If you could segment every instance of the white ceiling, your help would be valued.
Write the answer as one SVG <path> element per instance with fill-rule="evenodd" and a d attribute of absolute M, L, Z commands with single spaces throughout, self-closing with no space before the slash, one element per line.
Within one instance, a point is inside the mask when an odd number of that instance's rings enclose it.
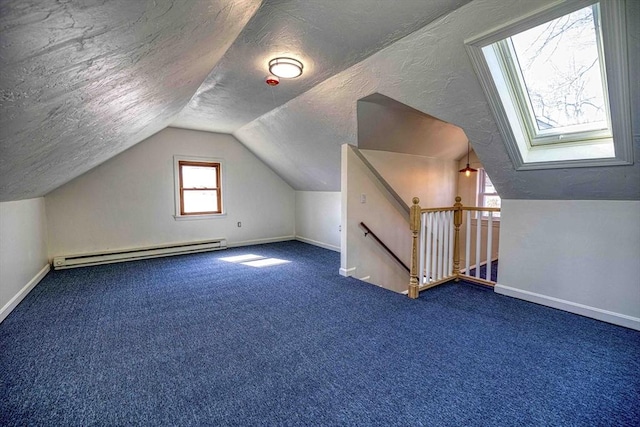
<path fill-rule="evenodd" d="M 223 56 L 260 5 L 259 0 L 225 0 L 185 1 L 169 0 L 137 1 L 125 0 L 66 2 L 51 0 L 2 0 L 0 4 L 0 57 L 2 64 L 0 75 L 0 201 L 15 200 L 41 196 L 121 152 L 167 126 L 189 101 L 207 75 Z"/>
<path fill-rule="evenodd" d="M 438 159 L 457 160 L 467 154 L 468 144 L 468 138 L 462 129 L 456 126 L 409 107 L 390 98 L 379 94 L 374 94 L 359 100 L 357 108 L 358 132 L 358 148 L 416 155 Z"/>
<path fill-rule="evenodd" d="M 218 62 L 189 103 L 172 122 L 171 126 L 225 133 L 232 133 L 248 123 L 303 93 L 330 77 L 359 62 L 389 44 L 466 3 L 471 0 L 314 0 L 265 0 L 222 59 Z M 280 85 L 274 88 L 264 84 L 269 60 L 278 56 L 292 57 L 304 63 L 304 74 L 299 78 L 281 81 Z"/>
<path fill-rule="evenodd" d="M 0 57 L 2 61 L 0 109 L 0 202 L 41 196 L 103 162 L 169 125 L 180 127 L 229 133 L 285 103 L 330 77 L 469 0 L 232 0 L 135 0 L 61 2 L 53 0 L 3 0 L 0 4 Z M 280 53 L 301 59 L 306 64 L 303 76 L 272 89 L 264 83 L 267 61 Z"/>
<path fill-rule="evenodd" d="M 193 129 L 231 133 L 295 189 L 334 191 L 340 190 L 340 144 L 358 144 L 357 101 L 376 93 L 463 129 L 502 195 L 508 198 L 581 198 L 640 199 L 640 166 L 583 169 L 515 172 L 464 47 L 464 40 L 530 12 L 554 0 L 370 0 L 138 0 L 94 0 L 74 3 L 51 0 L 0 0 L 0 202 L 42 196 L 169 125 Z M 268 59 L 278 55 L 292 56 L 305 62 L 304 75 L 273 88 L 264 84 Z M 639 2 L 628 2 L 629 52 L 638 52 Z M 636 157 L 640 154 L 637 84 L 634 88 L 634 128 Z M 638 76 L 638 54 L 631 59 L 630 75 Z"/>

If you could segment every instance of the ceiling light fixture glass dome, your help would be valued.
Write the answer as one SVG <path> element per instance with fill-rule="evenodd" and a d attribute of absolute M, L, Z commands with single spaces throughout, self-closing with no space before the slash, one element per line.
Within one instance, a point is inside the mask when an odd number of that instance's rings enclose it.
<path fill-rule="evenodd" d="M 269 69 L 270 73 L 278 77 L 283 78 L 295 78 L 301 75 L 303 70 L 303 64 L 299 61 L 291 58 L 281 57 L 272 59 L 269 63 Z"/>

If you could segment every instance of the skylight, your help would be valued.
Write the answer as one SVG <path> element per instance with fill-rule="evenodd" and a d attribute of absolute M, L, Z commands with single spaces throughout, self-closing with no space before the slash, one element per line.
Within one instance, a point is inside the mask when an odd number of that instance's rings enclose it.
<path fill-rule="evenodd" d="M 624 13 L 615 2 L 597 3 L 584 7 L 584 1 L 569 0 L 538 12 L 506 27 L 467 43 L 468 51 L 480 78 L 516 169 L 595 166 L 633 163 L 626 57 L 626 41 Z"/>
<path fill-rule="evenodd" d="M 574 12 L 508 38 L 505 43 L 511 50 L 516 72 L 520 75 L 524 83 L 523 88 L 527 96 L 526 100 L 530 107 L 535 136 L 555 134 L 564 135 L 570 132 L 608 130 L 608 107 L 605 97 L 604 73 L 601 69 L 599 23 L 597 17 L 598 6 L 594 5 Z"/>

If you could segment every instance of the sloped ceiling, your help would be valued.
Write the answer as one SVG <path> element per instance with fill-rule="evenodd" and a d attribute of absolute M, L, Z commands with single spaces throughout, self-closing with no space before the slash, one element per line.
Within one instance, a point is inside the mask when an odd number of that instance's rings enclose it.
<path fill-rule="evenodd" d="M 231 132 L 290 100 L 324 80 L 470 0 L 405 0 L 398 2 L 383 0 L 352 0 L 336 1 L 314 0 L 96 0 L 72 2 L 49 0 L 1 0 L 0 5 L 0 86 L 0 202 L 41 196 L 169 125 L 220 132 Z M 305 75 L 273 90 L 264 83 L 267 61 L 277 54 L 292 55 L 305 61 Z"/>
<path fill-rule="evenodd" d="M 185 1 L 173 0 L 133 1 L 129 0 L 66 2 L 50 0 L 3 0 L 0 4 L 0 57 L 2 61 L 0 111 L 0 200 L 5 201 L 41 196 L 166 127 L 187 103 L 208 74 L 233 42 L 260 4 L 260 0 L 227 0 Z"/>
<path fill-rule="evenodd" d="M 334 75 L 361 61 L 375 52 L 471 0 L 403 0 L 399 1 L 379 0 L 265 0 L 262 6 L 248 23 L 233 45 L 207 78 L 188 105 L 173 122 L 171 126 L 225 133 L 232 133 L 244 125 L 292 99 Z M 304 62 L 304 72 L 301 77 L 291 80 L 283 80 L 277 88 L 271 88 L 264 83 L 269 60 L 278 56 L 292 57 Z"/>
<path fill-rule="evenodd" d="M 553 0 L 475 0 L 402 39 L 344 71 L 321 83 L 284 105 L 260 117 L 234 133 L 239 139 L 297 189 L 325 191 L 340 189 L 340 144 L 358 145 L 356 101 L 375 93 L 379 93 L 415 109 L 462 128 L 502 197 L 510 199 L 640 200 L 640 117 L 639 113 L 640 85 L 631 83 L 633 104 L 631 109 L 633 125 L 635 165 L 625 166 L 541 170 L 533 171 L 515 171 L 465 48 L 465 41 L 548 5 Z M 640 74 L 638 32 L 640 25 L 640 2 L 631 1 L 627 3 L 628 49 L 632 80 L 637 81 Z"/>
<path fill-rule="evenodd" d="M 467 154 L 468 140 L 463 130 L 456 126 L 414 109 L 385 96 L 378 94 L 373 94 L 358 101 L 357 112 L 358 148 L 400 153 L 447 160 L 457 160 Z"/>
<path fill-rule="evenodd" d="M 1 0 L 0 11 L 1 96 L 0 101 L 0 202 L 41 196 L 169 125 L 218 132 L 230 132 L 297 190 L 340 190 L 340 144 L 358 144 L 357 102 L 375 92 L 463 129 L 503 197 L 542 199 L 640 199 L 640 165 L 617 167 L 515 172 L 464 47 L 464 41 L 541 7 L 555 0 L 402 0 L 347 0 L 343 1 L 289 0 L 112 1 L 62 2 L 51 0 Z M 279 54 L 297 57 L 306 63 L 303 76 L 271 88 L 263 83 L 268 59 Z M 630 76 L 638 77 L 638 31 L 640 2 L 628 1 Z M 638 85 L 633 85 L 635 157 L 640 158 Z"/>

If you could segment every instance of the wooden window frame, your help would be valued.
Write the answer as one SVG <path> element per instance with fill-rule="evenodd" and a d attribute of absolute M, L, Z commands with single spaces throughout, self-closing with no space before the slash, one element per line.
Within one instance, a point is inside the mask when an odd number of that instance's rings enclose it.
<path fill-rule="evenodd" d="M 215 215 L 222 214 L 222 200 L 221 163 L 219 162 L 179 160 L 178 162 L 179 207 L 181 216 Z M 183 166 L 210 167 L 216 169 L 216 179 L 217 187 L 189 188 L 185 188 L 183 185 Z M 216 191 L 218 211 L 213 211 L 185 212 L 184 207 L 184 197 L 185 191 L 195 191 Z"/>

